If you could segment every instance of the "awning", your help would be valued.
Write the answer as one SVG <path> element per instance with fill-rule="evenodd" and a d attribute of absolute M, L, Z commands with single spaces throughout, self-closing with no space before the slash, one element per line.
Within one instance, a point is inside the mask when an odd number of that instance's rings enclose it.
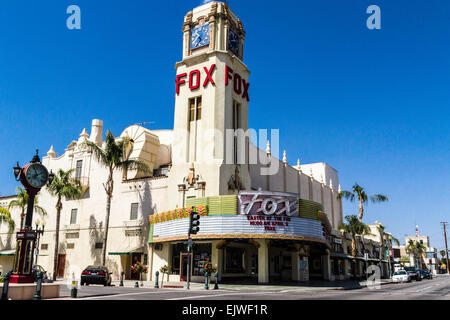
<path fill-rule="evenodd" d="M 108 255 L 132 255 L 143 254 L 144 252 L 143 247 L 136 247 L 138 248 L 130 249 L 123 249 L 116 251 L 112 252 L 108 252 Z"/>
<path fill-rule="evenodd" d="M 335 258 L 354 259 L 354 257 L 344 253 L 332 253 L 331 252 L 330 257 Z"/>
<path fill-rule="evenodd" d="M 0 251 L 0 256 L 13 256 L 15 255 L 15 251 L 17 250 L 13 249 L 11 250 L 6 250 Z"/>

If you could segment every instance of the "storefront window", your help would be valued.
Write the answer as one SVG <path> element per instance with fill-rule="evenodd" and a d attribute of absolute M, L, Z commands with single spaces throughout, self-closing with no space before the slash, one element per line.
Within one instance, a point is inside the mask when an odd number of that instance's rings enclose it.
<path fill-rule="evenodd" d="M 171 274 L 179 275 L 180 273 L 180 255 L 183 250 L 183 244 L 176 244 L 172 245 L 172 259 L 171 270 Z"/>
<path fill-rule="evenodd" d="M 193 270 L 192 275 L 195 276 L 203 276 L 204 274 L 203 269 L 203 265 L 206 260 L 212 261 L 211 260 L 211 250 L 212 246 L 208 243 L 209 244 L 199 244 L 194 246 L 193 255 Z"/>
<path fill-rule="evenodd" d="M 211 260 L 211 251 L 212 247 L 210 243 L 202 243 L 198 244 L 194 244 L 192 248 L 192 276 L 203 276 L 203 264 L 206 259 Z M 171 274 L 180 275 L 180 260 L 181 254 L 187 254 L 187 245 L 182 243 L 172 245 Z"/>
<path fill-rule="evenodd" d="M 227 247 L 225 249 L 225 272 L 228 273 L 244 273 L 245 271 L 243 264 L 244 266 L 244 258 L 245 248 Z"/>

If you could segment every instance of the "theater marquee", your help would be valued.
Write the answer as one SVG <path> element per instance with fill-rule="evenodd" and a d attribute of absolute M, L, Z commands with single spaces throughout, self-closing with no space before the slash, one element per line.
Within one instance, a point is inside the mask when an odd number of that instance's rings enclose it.
<path fill-rule="evenodd" d="M 248 238 L 296 239 L 298 240 L 305 239 L 322 241 L 325 240 L 323 226 L 319 220 L 304 218 L 298 216 L 298 200 L 295 195 L 284 193 L 252 191 L 245 191 L 240 193 L 237 200 L 238 204 L 236 214 L 232 214 L 203 216 L 200 219 L 200 231 L 194 238 L 212 239 L 229 238 Z M 176 219 L 154 224 L 152 242 L 158 242 L 182 239 L 187 236 L 189 219 L 185 218 L 181 219 Z"/>

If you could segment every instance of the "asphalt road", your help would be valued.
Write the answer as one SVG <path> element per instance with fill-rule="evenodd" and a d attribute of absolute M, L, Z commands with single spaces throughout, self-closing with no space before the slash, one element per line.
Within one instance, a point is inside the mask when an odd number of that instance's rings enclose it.
<path fill-rule="evenodd" d="M 94 286 L 82 287 L 78 292 L 77 300 L 191 300 L 312 300 L 399 300 L 450 300 L 450 276 L 442 275 L 432 280 L 423 280 L 419 282 L 414 281 L 410 283 L 396 284 L 384 284 L 378 289 L 372 289 L 366 288 L 350 290 L 334 290 L 315 288 L 303 288 L 292 287 L 286 290 L 286 287 L 279 290 L 239 290 L 231 289 L 209 290 L 196 289 L 188 291 L 184 289 L 169 289 L 139 288 L 111 286 L 113 287 Z M 61 289 L 61 297 L 70 297 L 70 287 L 63 286 Z"/>

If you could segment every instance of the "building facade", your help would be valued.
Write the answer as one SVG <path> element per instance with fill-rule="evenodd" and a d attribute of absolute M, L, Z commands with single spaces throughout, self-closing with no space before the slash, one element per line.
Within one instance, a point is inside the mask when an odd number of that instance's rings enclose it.
<path fill-rule="evenodd" d="M 437 249 L 431 246 L 429 236 L 423 236 L 417 235 L 415 236 L 405 236 L 405 245 L 399 246 L 394 247 L 396 261 L 398 265 L 411 266 L 415 266 L 421 269 L 427 269 L 434 274 L 437 274 L 439 271 L 439 259 Z M 423 254 L 414 253 L 407 249 L 409 241 L 413 241 L 413 243 L 421 243 L 425 248 Z"/>
<path fill-rule="evenodd" d="M 172 130 L 150 130 L 138 125 L 128 126 L 117 138 L 129 137 L 132 142 L 126 157 L 146 162 L 151 172 L 131 171 L 114 173 L 115 186 L 112 199 L 107 251 L 107 265 L 117 280 L 123 271 L 126 279 L 138 279 L 137 275 L 131 273 L 131 265 L 138 261 L 150 266 L 147 280 L 153 280 L 155 272 L 169 265 L 169 281 L 185 281 L 187 277 L 187 238 L 190 211 L 194 210 L 200 214 L 200 232 L 192 236 L 194 243 L 191 258 L 192 281 L 203 281 L 202 265 L 208 260 L 218 267 L 220 281 L 251 281 L 259 283 L 282 281 L 307 281 L 311 279 L 337 280 L 360 276 L 367 266 L 379 260 L 375 241 L 362 238 L 359 247 L 361 256 L 351 257 L 351 239 L 337 230 L 343 219 L 341 200 L 336 199 L 340 189 L 337 170 L 324 163 L 288 165 L 286 151 L 280 161 L 277 144 L 267 142 L 265 151 L 253 143 L 248 125 L 249 113 L 248 105 L 251 99 L 250 72 L 244 61 L 245 30 L 241 21 L 224 2 L 210 2 L 188 12 L 182 26 L 182 61 L 176 63 L 175 90 L 176 94 L 174 124 Z M 44 188 L 39 195 L 40 205 L 47 210 L 45 234 L 40 239 L 37 263 L 50 272 L 65 278 L 77 277 L 86 266 L 101 264 L 106 206 L 106 194 L 103 187 L 108 175 L 107 169 L 101 166 L 84 144 L 87 139 L 103 147 L 103 121 L 94 119 L 88 135 L 86 128 L 58 157 L 52 146 L 42 162 L 50 171 L 74 169 L 74 176 L 84 186 L 81 200 L 63 199 L 59 244 L 55 244 L 56 200 Z M 4 226 L 0 228 L 0 255 L 14 249 L 14 243 Z M 53 269 L 54 245 L 59 245 L 57 269 Z M 9 264 L 0 257 L 4 270 L 10 268 Z M 362 258 L 367 250 L 373 261 Z M 19 217 L 18 209 L 13 209 L 13 217 Z"/>

